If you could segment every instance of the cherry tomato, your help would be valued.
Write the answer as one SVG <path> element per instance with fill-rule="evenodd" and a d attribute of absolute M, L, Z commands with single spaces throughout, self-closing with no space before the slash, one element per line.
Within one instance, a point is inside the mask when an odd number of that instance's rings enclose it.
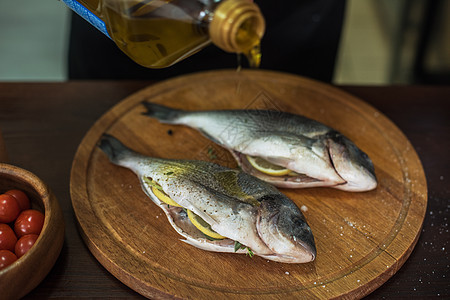
<path fill-rule="evenodd" d="M 19 238 L 27 234 L 40 234 L 44 223 L 44 214 L 38 211 L 33 209 L 28 209 L 30 210 L 25 210 L 20 213 L 16 220 L 14 224 L 14 230 L 16 234 Z"/>
<path fill-rule="evenodd" d="M 27 195 L 22 191 L 17 189 L 13 189 L 6 192 L 4 193 L 13 196 L 17 201 L 21 210 L 31 209 L 30 208 L 30 201 Z"/>
<path fill-rule="evenodd" d="M 0 224 L 0 250 L 7 250 L 14 251 L 14 248 L 17 241 L 17 238 L 14 232 L 10 226 L 6 224 Z"/>
<path fill-rule="evenodd" d="M 10 195 L 5 194 L 1 194 L 3 195 L 0 195 L 0 223 L 9 223 L 15 220 L 19 214 L 20 212 L 20 208 L 18 203 L 14 197 Z"/>
<path fill-rule="evenodd" d="M 6 268 L 8 266 L 17 260 L 17 256 L 12 252 L 8 250 L 0 250 L 0 269 Z"/>
<path fill-rule="evenodd" d="M 38 235 L 34 234 L 29 234 L 21 237 L 17 242 L 15 246 L 15 253 L 19 259 L 22 256 L 31 249 L 31 248 L 35 243 L 38 237 Z"/>

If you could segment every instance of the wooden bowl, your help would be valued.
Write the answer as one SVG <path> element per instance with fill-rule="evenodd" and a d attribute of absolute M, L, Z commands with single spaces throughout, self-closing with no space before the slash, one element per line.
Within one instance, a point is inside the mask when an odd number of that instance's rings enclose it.
<path fill-rule="evenodd" d="M 5 299 L 17 299 L 23 297 L 38 285 L 49 272 L 55 263 L 60 253 L 64 239 L 64 222 L 62 212 L 58 202 L 56 198 L 44 182 L 35 175 L 28 171 L 8 164 L 0 163 L 0 194 L 12 189 L 19 189 L 25 192 L 30 199 L 31 207 L 44 213 L 45 217 L 44 225 L 37 241 L 29 251 L 15 262 L 4 269 L 0 270 L 0 298 Z"/>

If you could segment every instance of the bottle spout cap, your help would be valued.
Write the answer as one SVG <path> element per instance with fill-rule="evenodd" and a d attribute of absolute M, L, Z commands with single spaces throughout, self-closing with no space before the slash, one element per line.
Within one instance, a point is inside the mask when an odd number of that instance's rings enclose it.
<path fill-rule="evenodd" d="M 258 6 L 248 0 L 225 0 L 219 4 L 215 11 L 209 27 L 211 40 L 215 45 L 227 52 L 242 53 L 247 52 L 259 44 L 265 30 L 265 22 L 261 12 Z"/>

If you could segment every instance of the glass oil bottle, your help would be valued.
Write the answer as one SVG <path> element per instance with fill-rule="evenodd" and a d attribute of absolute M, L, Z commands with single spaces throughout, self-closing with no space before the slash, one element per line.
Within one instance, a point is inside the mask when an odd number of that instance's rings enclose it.
<path fill-rule="evenodd" d="M 164 68 L 172 65 L 199 51 L 211 43 L 227 52 L 242 54 L 246 55 L 251 66 L 258 67 L 261 57 L 259 45 L 265 29 L 264 19 L 257 5 L 248 0 L 77 0 L 62 0 L 72 9 L 113 40 L 119 48 L 137 63 L 149 68 Z"/>

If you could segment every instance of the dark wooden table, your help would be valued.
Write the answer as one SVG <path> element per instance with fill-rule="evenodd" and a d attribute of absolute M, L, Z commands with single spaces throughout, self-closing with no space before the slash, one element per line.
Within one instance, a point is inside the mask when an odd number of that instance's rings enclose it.
<path fill-rule="evenodd" d="M 29 170 L 41 177 L 54 191 L 63 209 L 66 225 L 65 242 L 60 256 L 52 270 L 42 283 L 25 298 L 31 298 L 136 298 L 142 297 L 120 282 L 100 265 L 85 246 L 78 232 L 69 194 L 70 171 L 72 161 L 78 146 L 86 132 L 103 113 L 130 94 L 150 84 L 152 82 L 96 81 L 75 81 L 62 83 L 0 83 L 0 125 L 6 145 L 10 163 Z M 449 227 L 450 189 L 450 87 L 436 86 L 391 86 L 385 87 L 343 86 L 342 89 L 368 102 L 387 116 L 403 131 L 415 148 L 423 164 L 428 183 L 428 206 L 421 236 L 410 257 L 399 271 L 383 285 L 367 297 L 368 299 L 397 298 L 450 297 Z"/>

